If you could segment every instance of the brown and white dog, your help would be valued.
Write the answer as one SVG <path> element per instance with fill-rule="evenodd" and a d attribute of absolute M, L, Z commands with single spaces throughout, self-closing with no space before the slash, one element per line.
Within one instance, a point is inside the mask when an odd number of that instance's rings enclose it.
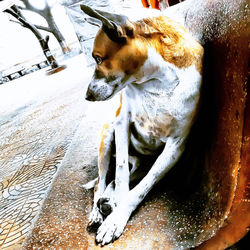
<path fill-rule="evenodd" d="M 185 29 L 182 25 L 167 17 L 161 16 L 145 19 L 135 22 L 129 21 L 127 17 L 92 9 L 82 4 L 81 9 L 88 15 L 101 21 L 101 28 L 96 36 L 92 55 L 97 65 L 92 79 L 87 90 L 86 99 L 90 101 L 103 101 L 112 97 L 120 91 L 120 105 L 116 112 L 116 120 L 111 124 L 105 124 L 102 132 L 98 158 L 99 175 L 95 188 L 93 209 L 90 215 L 88 228 L 97 228 L 96 242 L 102 245 L 107 244 L 121 235 L 132 213 L 152 188 L 175 164 L 182 154 L 191 127 L 195 119 L 200 96 L 203 48 Z M 143 168 L 136 157 L 131 156 L 132 151 L 140 155 L 156 155 L 156 159 L 147 173 L 136 186 L 130 189 L 131 180 L 137 169 Z M 115 145 L 116 166 L 114 180 L 108 183 L 107 174 L 110 169 L 110 162 L 113 145 Z"/>

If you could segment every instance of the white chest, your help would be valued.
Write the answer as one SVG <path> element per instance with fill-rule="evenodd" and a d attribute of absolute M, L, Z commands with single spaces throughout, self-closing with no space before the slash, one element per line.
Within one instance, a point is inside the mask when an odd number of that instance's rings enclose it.
<path fill-rule="evenodd" d="M 186 135 L 193 122 L 199 100 L 200 94 L 201 76 L 196 70 L 194 66 L 184 69 L 180 69 L 165 61 L 158 55 L 153 55 L 153 59 L 146 61 L 140 72 L 135 77 L 135 81 L 127 86 L 123 94 L 127 100 L 126 102 L 128 106 L 127 109 L 130 113 L 131 121 L 135 125 L 137 133 L 139 133 L 147 141 L 151 141 L 152 138 L 159 141 L 165 141 L 170 135 L 179 136 Z M 152 51 L 149 53 L 157 53 Z"/>

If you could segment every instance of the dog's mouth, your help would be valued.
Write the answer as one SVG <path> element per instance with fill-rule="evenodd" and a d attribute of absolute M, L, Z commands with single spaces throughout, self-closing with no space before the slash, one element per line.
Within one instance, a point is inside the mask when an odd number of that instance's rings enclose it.
<path fill-rule="evenodd" d="M 105 101 L 111 99 L 117 91 L 116 91 L 119 85 L 117 84 L 118 85 L 114 85 L 112 88 L 108 86 L 102 86 L 97 90 L 94 91 L 90 88 L 88 88 L 85 98 L 86 100 L 94 102 L 95 101 Z"/>
<path fill-rule="evenodd" d="M 87 90 L 87 93 L 85 97 L 86 100 L 89 101 L 93 102 L 98 101 L 105 101 L 111 99 L 113 95 L 113 93 L 112 93 L 104 98 L 99 97 L 94 95 L 94 93 L 90 92 L 89 94 Z"/>
<path fill-rule="evenodd" d="M 86 93 L 85 99 L 92 102 L 97 101 L 105 101 L 111 99 L 112 97 L 126 86 L 126 84 L 128 77 L 123 77 L 125 78 L 117 78 L 113 81 L 108 83 L 99 84 L 94 81 L 90 83 L 90 84 Z"/>

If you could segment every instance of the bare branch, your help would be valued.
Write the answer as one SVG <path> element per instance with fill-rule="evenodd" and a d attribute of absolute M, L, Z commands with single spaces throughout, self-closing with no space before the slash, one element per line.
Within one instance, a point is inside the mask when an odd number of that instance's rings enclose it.
<path fill-rule="evenodd" d="M 52 30 L 48 27 L 43 26 L 39 25 L 34 25 L 36 28 L 42 30 L 52 33 Z M 23 27 L 24 27 L 28 28 L 26 26 L 19 22 L 15 20 L 11 19 L 10 20 L 11 22 L 19 24 Z"/>
<path fill-rule="evenodd" d="M 45 8 L 49 8 L 49 5 L 47 0 L 43 0 L 45 1 Z"/>
<path fill-rule="evenodd" d="M 29 0 L 20 0 L 23 2 L 27 9 L 31 10 L 35 12 L 39 12 L 41 10 L 37 8 L 30 4 Z"/>
<path fill-rule="evenodd" d="M 29 10 L 27 8 L 19 5 L 16 5 L 19 9 L 24 10 Z"/>
<path fill-rule="evenodd" d="M 56 22 L 55 21 L 52 13 L 51 12 L 51 7 L 48 2 L 48 0 L 44 0 L 45 5 L 43 9 L 39 9 L 32 5 L 29 0 L 19 0 L 22 1 L 26 8 L 27 9 L 36 13 L 43 17 L 47 22 L 49 28 L 48 29 L 42 26 L 35 26 L 39 29 L 44 30 L 48 32 L 51 32 L 55 37 L 62 49 L 63 53 L 65 53 L 65 51 L 69 50 L 68 46 L 66 46 L 66 42 L 64 37 L 60 30 L 59 29 Z"/>
<path fill-rule="evenodd" d="M 19 24 L 23 27 L 27 27 L 25 25 L 15 20 L 11 19 L 8 20 L 14 23 Z"/>
<path fill-rule="evenodd" d="M 42 30 L 52 33 L 52 30 L 48 27 L 43 26 L 39 25 L 35 25 L 36 28 Z"/>

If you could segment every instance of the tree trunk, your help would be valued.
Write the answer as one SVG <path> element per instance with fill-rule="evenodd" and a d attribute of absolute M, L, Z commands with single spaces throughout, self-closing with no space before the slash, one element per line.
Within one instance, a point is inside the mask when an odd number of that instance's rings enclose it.
<path fill-rule="evenodd" d="M 54 57 L 51 53 L 48 44 L 49 36 L 48 36 L 44 39 L 41 34 L 35 26 L 31 23 L 27 21 L 23 15 L 22 15 L 17 6 L 14 5 L 10 8 L 13 10 L 7 9 L 6 8 L 5 12 L 8 13 L 14 17 L 19 21 L 26 27 L 31 30 L 38 40 L 45 56 L 47 59 L 51 67 L 54 68 L 58 67 L 58 65 L 55 58 Z"/>
<path fill-rule="evenodd" d="M 46 17 L 47 15 L 47 19 L 48 24 L 51 29 L 52 34 L 54 35 L 60 45 L 61 48 L 64 54 L 70 52 L 70 48 L 68 47 L 64 37 L 60 31 L 57 25 L 54 20 L 53 15 L 52 17 L 51 11 L 48 11 Z"/>
<path fill-rule="evenodd" d="M 51 12 L 51 9 L 46 0 L 46 5 L 44 9 L 38 9 L 32 6 L 28 0 L 21 0 L 25 5 L 28 10 L 35 12 L 42 16 L 47 22 L 52 34 L 54 35 L 58 42 L 64 54 L 70 52 L 70 48 L 67 45 L 66 41 L 64 37 L 60 31 L 57 25 Z"/>

